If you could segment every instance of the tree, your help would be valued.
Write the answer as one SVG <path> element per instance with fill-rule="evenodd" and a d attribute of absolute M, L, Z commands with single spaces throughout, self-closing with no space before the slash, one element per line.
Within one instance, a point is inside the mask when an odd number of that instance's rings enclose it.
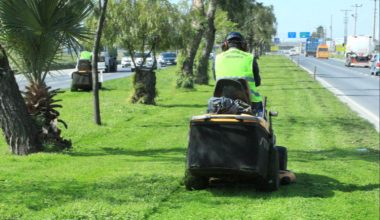
<path fill-rule="evenodd" d="M 276 18 L 273 11 L 273 6 L 265 6 L 261 3 L 257 3 L 251 9 L 252 11 L 251 14 L 255 15 L 246 21 L 245 27 L 247 38 L 248 43 L 251 53 L 254 48 L 256 53 L 261 55 L 265 48 L 269 48 L 270 44 L 271 44 L 272 38 L 276 33 L 277 24 L 276 22 Z"/>
<path fill-rule="evenodd" d="M 173 15 L 175 10 L 167 0 L 140 0 L 138 1 L 123 1 L 116 7 L 110 7 L 111 14 L 119 17 L 117 26 L 118 34 L 117 38 L 120 45 L 127 49 L 135 66 L 136 72 L 133 79 L 134 93 L 131 98 L 132 103 L 155 104 L 156 90 L 156 76 L 153 70 L 157 65 L 156 56 L 157 50 L 167 48 L 171 45 L 173 38 L 176 34 L 173 28 L 176 21 Z M 136 63 L 135 56 L 137 52 L 143 54 L 143 61 L 139 64 Z M 149 68 L 145 66 L 147 59 L 151 54 L 153 63 Z M 121 14 L 128 15 L 120 17 Z"/>
<path fill-rule="evenodd" d="M 78 44 L 78 39 L 83 39 L 88 36 L 88 32 L 81 24 L 84 19 L 89 15 L 92 7 L 89 0 L 78 1 L 62 0 L 9 0 L 7 1 L 0 1 L 0 20 L 1 24 L 0 35 L 0 41 L 16 65 L 20 73 L 24 75 L 29 83 L 24 94 L 24 98 L 29 112 L 38 128 L 38 137 L 40 141 L 44 146 L 53 145 L 57 149 L 63 149 L 71 146 L 70 142 L 60 137 L 60 130 L 57 124 L 61 121 L 65 127 L 67 125 L 59 119 L 59 112 L 55 109 L 61 107 L 54 98 L 59 91 L 53 90 L 45 84 L 45 79 L 50 70 L 51 66 L 57 58 L 59 53 L 63 47 L 75 49 Z M 25 152 L 25 154 L 40 150 L 30 146 Z M 21 106 L 18 106 L 19 109 L 14 109 L 22 118 L 23 111 Z M 13 86 L 11 93 L 20 93 Z M 10 117 L 10 115 L 2 115 L 5 117 Z M 0 108 L 7 108 L 2 105 Z M 35 134 L 28 134 L 29 137 Z M 21 136 L 13 138 L 23 138 Z M 1 86 L 0 90 L 5 89 Z M 4 110 L 5 114 L 9 114 Z"/>
<path fill-rule="evenodd" d="M 208 67 L 209 69 L 209 57 L 214 45 L 215 39 L 215 33 L 216 31 L 214 22 L 215 18 L 215 13 L 217 5 L 217 1 L 215 0 L 210 0 L 208 5 L 208 9 L 206 17 L 207 17 L 207 30 L 205 33 L 205 37 L 206 41 L 205 44 L 205 48 L 199 61 L 197 69 L 195 82 L 199 84 L 203 84 L 207 85 L 209 80 Z"/>
<path fill-rule="evenodd" d="M 324 38 L 325 36 L 325 32 L 323 26 L 319 26 L 317 27 L 315 32 L 312 32 L 312 37 L 315 38 Z"/>
<path fill-rule="evenodd" d="M 218 3 L 223 11 L 226 11 L 228 15 L 228 18 L 233 22 L 237 24 L 238 29 L 242 30 L 242 28 L 247 18 L 253 15 L 250 15 L 250 8 L 254 5 L 255 1 L 249 0 L 238 0 L 240 1 L 232 0 L 219 0 Z"/>
<path fill-rule="evenodd" d="M 261 53 L 265 47 L 267 47 L 270 43 L 272 38 L 276 33 L 276 18 L 273 11 L 273 6 L 265 6 L 261 3 L 258 3 L 253 0 L 243 0 L 239 1 L 229 0 L 220 0 L 219 5 L 220 3 L 221 8 L 227 12 L 229 17 L 233 22 L 237 23 L 237 29 L 240 30 L 245 37 L 251 52 L 255 49 Z"/>
<path fill-rule="evenodd" d="M 39 151 L 41 148 L 41 143 L 39 142 L 38 135 L 39 131 L 35 123 L 32 119 L 29 114 L 22 96 L 21 95 L 12 70 L 9 65 L 9 61 L 4 49 L 0 44 L 0 124 L 7 143 L 9 146 L 12 153 L 20 155 L 24 155 Z"/>
<path fill-rule="evenodd" d="M 220 43 L 219 44 L 223 42 L 227 34 L 233 30 L 237 30 L 238 28 L 237 29 L 238 24 L 231 21 L 228 16 L 228 13 L 219 7 L 218 7 L 216 11 L 215 19 L 216 33 L 216 37 L 215 35 L 216 41 L 216 43 Z"/>
<path fill-rule="evenodd" d="M 204 17 L 204 4 L 203 0 L 193 0 L 192 3 L 191 17 L 192 19 L 191 21 L 193 29 L 190 31 L 186 30 L 186 34 L 187 33 L 191 34 L 187 36 L 190 40 L 187 45 L 183 48 L 181 52 L 181 56 L 184 56 L 183 60 L 178 64 L 181 65 L 181 72 L 178 80 L 177 81 L 177 87 L 188 88 L 190 89 L 194 87 L 194 83 L 193 80 L 194 76 L 193 72 L 194 60 L 200 44 L 203 34 L 205 30 L 205 22 L 203 21 Z"/>
<path fill-rule="evenodd" d="M 98 54 L 100 43 L 103 28 L 105 19 L 106 12 L 107 8 L 108 0 L 103 0 L 103 5 L 101 4 L 102 0 L 99 0 L 99 4 L 101 7 L 101 12 L 96 33 L 95 40 L 93 48 L 92 65 L 92 77 L 93 81 L 92 85 L 93 89 L 94 111 L 94 119 L 96 124 L 101 125 L 100 107 L 99 102 L 99 90 L 98 69 L 97 65 L 98 61 Z"/>

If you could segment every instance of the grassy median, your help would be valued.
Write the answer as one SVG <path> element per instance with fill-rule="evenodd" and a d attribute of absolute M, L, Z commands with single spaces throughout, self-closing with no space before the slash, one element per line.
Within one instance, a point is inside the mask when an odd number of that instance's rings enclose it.
<path fill-rule="evenodd" d="M 372 125 L 360 118 L 334 96 L 323 88 L 304 72 L 284 57 L 270 56 L 259 59 L 263 84 L 260 88 L 261 93 L 269 97 L 270 108 L 279 112 L 279 117 L 275 118 L 274 125 L 278 144 L 289 147 L 289 168 L 297 174 L 297 184 L 281 187 L 279 191 L 271 193 L 256 192 L 252 186 L 237 185 L 198 191 L 186 191 L 180 183 L 184 173 L 185 157 L 190 116 L 204 113 L 214 86 L 198 86 L 192 91 L 175 89 L 174 67 L 157 72 L 159 95 L 156 106 L 133 105 L 129 103 L 132 89 L 132 78 L 120 79 L 103 83 L 105 88 L 101 93 L 102 127 L 94 126 L 92 114 L 92 94 L 87 92 L 77 93 L 67 92 L 61 95 L 64 107 L 61 111 L 62 118 L 69 124 L 69 129 L 64 131 L 64 136 L 72 140 L 74 148 L 67 153 L 41 153 L 23 157 L 10 155 L 4 142 L 0 141 L 0 219 L 213 219 L 379 219 L 379 135 Z"/>

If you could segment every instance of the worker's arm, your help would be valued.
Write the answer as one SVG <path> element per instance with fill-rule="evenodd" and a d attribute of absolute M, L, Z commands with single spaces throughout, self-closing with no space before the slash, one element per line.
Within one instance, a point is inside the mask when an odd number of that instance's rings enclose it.
<path fill-rule="evenodd" d="M 259 73 L 260 71 L 259 72 L 259 67 L 255 57 L 253 59 L 252 69 L 255 82 L 256 87 L 260 86 L 261 84 L 261 78 Z"/>

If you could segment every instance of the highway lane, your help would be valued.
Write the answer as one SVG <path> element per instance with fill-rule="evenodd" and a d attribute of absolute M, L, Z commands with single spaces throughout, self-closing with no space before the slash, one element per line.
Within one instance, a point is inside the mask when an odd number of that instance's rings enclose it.
<path fill-rule="evenodd" d="M 64 69 L 66 70 L 52 71 L 51 70 L 51 74 L 47 76 L 46 81 L 47 85 L 52 87 L 54 89 L 60 88 L 61 89 L 65 89 L 70 88 L 71 82 L 71 73 L 75 70 L 73 69 Z M 126 77 L 127 77 L 133 74 L 132 73 L 129 68 L 121 68 L 121 65 L 118 66 L 118 72 L 112 73 L 104 73 L 103 76 L 103 81 Z M 20 75 L 17 75 L 16 78 L 18 84 L 20 88 L 20 90 L 24 90 L 26 85 L 27 85 L 27 81 L 24 76 Z"/>
<path fill-rule="evenodd" d="M 317 59 L 313 57 L 296 56 L 291 58 L 302 67 L 312 73 L 316 70 L 316 77 L 320 82 L 337 96 L 341 100 L 349 105 L 351 109 L 359 113 L 359 115 L 365 118 L 375 125 L 376 128 L 379 132 L 380 98 L 380 80 L 378 76 L 371 76 L 369 68 L 353 67 L 348 67 L 344 66 L 344 63 L 338 60 L 330 59 Z"/>

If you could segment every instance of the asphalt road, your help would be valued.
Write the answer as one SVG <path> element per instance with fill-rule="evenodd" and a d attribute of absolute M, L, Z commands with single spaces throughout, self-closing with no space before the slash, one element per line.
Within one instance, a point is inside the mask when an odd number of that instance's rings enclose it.
<path fill-rule="evenodd" d="M 377 76 L 371 76 L 369 68 L 353 67 L 346 67 L 342 61 L 333 59 L 317 59 L 313 57 L 295 56 L 290 58 L 312 74 L 313 74 L 316 69 L 316 79 L 324 86 L 332 92 L 342 101 L 348 104 L 352 110 L 356 111 L 361 116 L 371 122 L 379 132 L 380 98 L 380 78 Z"/>
<path fill-rule="evenodd" d="M 65 89 L 70 88 L 71 82 L 71 73 L 75 70 L 73 69 L 64 69 L 66 70 L 52 71 L 51 74 L 47 76 L 46 81 L 47 85 L 52 87 L 54 89 L 60 88 L 61 89 Z M 122 68 L 121 69 L 121 65 L 118 65 L 118 72 L 112 73 L 104 73 L 103 76 L 103 81 L 105 81 L 120 78 L 127 77 L 131 75 L 130 69 Z M 16 75 L 16 79 L 19 86 L 20 90 L 24 90 L 25 86 L 27 85 L 27 81 L 24 76 L 20 75 Z"/>

